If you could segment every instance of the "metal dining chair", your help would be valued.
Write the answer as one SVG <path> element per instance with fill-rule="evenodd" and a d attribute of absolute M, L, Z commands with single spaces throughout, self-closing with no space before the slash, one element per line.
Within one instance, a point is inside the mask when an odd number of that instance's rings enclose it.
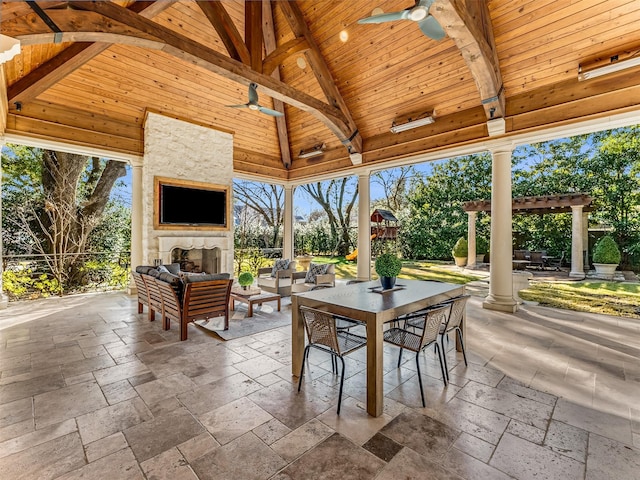
<path fill-rule="evenodd" d="M 447 377 L 440 348 L 437 342 L 441 324 L 447 321 L 451 305 L 439 305 L 425 312 L 424 317 L 424 327 L 418 334 L 405 328 L 393 327 L 385 331 L 383 337 L 384 341 L 390 344 L 400 347 L 400 352 L 398 360 L 398 369 L 401 365 L 403 349 L 409 350 L 415 352 L 417 372 L 423 407 L 426 407 L 423 387 L 419 363 L 419 356 L 422 351 L 433 344 L 439 359 L 444 385 L 447 386 Z"/>
<path fill-rule="evenodd" d="M 444 347 L 444 342 L 445 336 L 448 342 L 448 332 L 456 331 L 462 350 L 465 366 L 468 366 L 461 325 L 469 295 L 462 295 L 442 303 L 450 306 L 450 311 L 446 322 L 441 324 L 439 332 L 441 336 L 441 346 L 447 380 L 449 380 L 449 372 L 446 359 L 446 351 Z"/>
<path fill-rule="evenodd" d="M 337 412 L 338 416 L 340 413 L 341 403 L 344 380 L 345 363 L 343 357 L 365 346 L 367 341 L 365 336 L 357 335 L 348 331 L 339 331 L 336 325 L 336 318 L 330 313 L 304 306 L 300 306 L 300 311 L 307 335 L 308 342 L 304 349 L 303 358 L 298 385 L 298 392 L 300 391 L 304 372 L 305 364 L 308 360 L 309 352 L 312 347 L 321 350 L 330 354 L 334 360 L 339 359 L 342 364 Z"/>

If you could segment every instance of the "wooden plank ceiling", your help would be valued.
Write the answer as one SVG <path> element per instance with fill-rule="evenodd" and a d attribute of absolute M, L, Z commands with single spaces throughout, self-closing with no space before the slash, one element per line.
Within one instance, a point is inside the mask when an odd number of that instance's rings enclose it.
<path fill-rule="evenodd" d="M 362 154 L 363 163 L 382 167 L 386 161 L 488 139 L 487 119 L 504 118 L 508 135 L 636 109 L 640 104 L 640 66 L 585 81 L 578 81 L 578 66 L 640 54 L 640 2 L 633 0 L 448 0 L 424 1 L 447 35 L 438 41 L 424 35 L 415 21 L 403 20 L 378 24 L 357 24 L 377 7 L 387 14 L 415 6 L 411 0 L 256 1 L 246 3 L 242 0 L 153 2 L 124 0 L 115 2 L 2 2 L 0 32 L 22 40 L 22 53 L 3 65 L 8 105 L 6 132 L 142 155 L 144 118 L 148 110 L 234 133 L 234 171 L 284 180 L 301 180 L 321 173 L 348 172 L 352 166 L 350 154 Z M 280 119 L 249 109 L 227 107 L 248 102 L 248 84 L 256 82 L 260 105 L 285 113 Z M 396 134 L 389 132 L 391 124 L 436 111 L 434 124 Z M 298 158 L 299 151 L 324 143 L 325 154 L 309 159 Z"/>

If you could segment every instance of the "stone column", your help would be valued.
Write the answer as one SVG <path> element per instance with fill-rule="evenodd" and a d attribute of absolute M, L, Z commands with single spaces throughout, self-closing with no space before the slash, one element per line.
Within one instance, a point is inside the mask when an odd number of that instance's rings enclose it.
<path fill-rule="evenodd" d="M 3 271 L 2 245 L 2 238 L 0 235 L 0 309 L 7 308 L 8 304 L 8 296 L 4 294 L 3 287 L 2 277 Z M 1 151 L 5 143 L 3 134 L 0 138 L 0 151 Z M 1 194 L 0 196 L 0 230 L 1 228 L 2 217 L 2 213 Z M 1 193 L 2 166 L 0 162 L 0 191 Z M 2 69 L 1 65 L 0 69 Z"/>
<path fill-rule="evenodd" d="M 371 248 L 370 209 L 370 173 L 358 175 L 358 238 L 357 279 L 367 281 L 371 279 Z"/>
<path fill-rule="evenodd" d="M 468 216 L 468 245 L 467 268 L 473 268 L 476 264 L 476 224 L 477 212 L 473 211 L 468 211 L 470 212 L 466 212 Z"/>
<path fill-rule="evenodd" d="M 293 259 L 295 254 L 294 249 L 293 215 L 293 199 L 294 187 L 291 185 L 284 185 L 284 220 L 283 243 L 283 248 L 282 259 Z"/>
<path fill-rule="evenodd" d="M 490 246 L 491 257 L 490 270 L 490 283 L 489 294 L 483 303 L 484 308 L 512 313 L 517 311 L 517 304 L 513 297 L 512 256 L 512 199 L 511 176 L 511 159 L 512 145 L 508 144 L 492 149 L 491 229 Z"/>
<path fill-rule="evenodd" d="M 132 178 L 132 197 L 131 220 L 131 270 L 134 271 L 137 266 L 144 264 L 145 260 L 143 257 L 143 181 L 142 162 L 136 162 L 131 164 Z M 131 277 L 128 291 L 133 294 L 136 293 L 136 285 Z"/>
<path fill-rule="evenodd" d="M 588 273 L 590 263 L 588 254 L 589 246 L 588 225 L 588 221 L 589 213 L 583 211 L 583 221 L 582 219 L 583 227 L 582 237 L 583 245 L 583 269 L 586 275 L 587 271 Z"/>
<path fill-rule="evenodd" d="M 572 239 L 571 262 L 571 270 L 569 274 L 570 277 L 579 278 L 584 278 L 583 247 L 583 205 L 572 205 Z"/>

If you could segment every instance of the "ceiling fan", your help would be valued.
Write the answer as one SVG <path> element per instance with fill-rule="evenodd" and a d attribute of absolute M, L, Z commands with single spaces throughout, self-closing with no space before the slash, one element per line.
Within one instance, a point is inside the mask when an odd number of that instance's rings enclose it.
<path fill-rule="evenodd" d="M 257 91 L 258 85 L 254 83 L 250 83 L 248 90 L 248 103 L 244 104 L 236 105 L 227 105 L 227 107 L 236 108 L 248 108 L 252 110 L 261 112 L 261 113 L 277 117 L 285 115 L 281 112 L 264 107 L 258 104 L 258 96 Z"/>
<path fill-rule="evenodd" d="M 357 21 L 358 24 L 377 24 L 391 21 L 402 20 L 411 20 L 417 22 L 424 35 L 435 40 L 439 40 L 445 37 L 446 34 L 441 26 L 433 16 L 429 14 L 429 9 L 434 0 L 417 0 L 414 6 L 398 12 L 385 13 L 364 18 Z"/>

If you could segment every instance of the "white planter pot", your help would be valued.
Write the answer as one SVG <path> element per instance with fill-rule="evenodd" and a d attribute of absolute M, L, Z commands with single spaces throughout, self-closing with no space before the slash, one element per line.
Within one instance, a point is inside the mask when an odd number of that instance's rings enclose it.
<path fill-rule="evenodd" d="M 476 257 L 476 264 L 483 263 L 484 263 L 484 259 L 485 255 L 484 253 L 482 254 L 477 254 Z"/>
<path fill-rule="evenodd" d="M 594 263 L 595 270 L 597 275 L 604 275 L 613 277 L 617 268 L 618 264 L 606 264 Z"/>
<path fill-rule="evenodd" d="M 466 265 L 467 261 L 467 257 L 454 257 L 454 260 L 457 267 L 463 267 Z"/>

